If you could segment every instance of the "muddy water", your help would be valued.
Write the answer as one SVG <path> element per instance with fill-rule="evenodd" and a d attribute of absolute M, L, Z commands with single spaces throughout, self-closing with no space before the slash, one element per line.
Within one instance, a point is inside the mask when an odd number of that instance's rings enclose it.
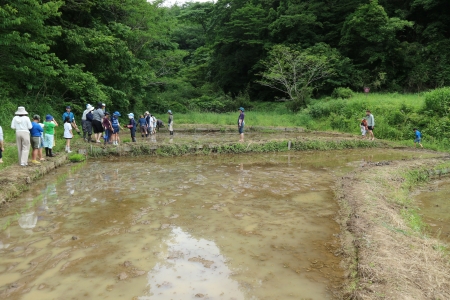
<path fill-rule="evenodd" d="M 429 226 L 429 231 L 431 235 L 440 239 L 449 244 L 450 244 L 450 203 L 449 199 L 450 191 L 450 178 L 447 178 L 435 181 L 424 189 L 416 196 L 416 200 L 418 200 L 420 211 L 425 221 Z"/>
<path fill-rule="evenodd" d="M 2 215 L 1 224 L 10 224 L 0 235 L 0 298 L 17 299 L 304 299 L 332 299 L 343 277 L 336 238 L 339 228 L 333 219 L 338 208 L 333 198 L 332 188 L 335 177 L 353 168 L 364 167 L 367 161 L 376 161 L 418 157 L 416 153 L 382 150 L 334 152 L 174 158 L 153 158 L 143 157 L 133 160 L 115 160 L 90 161 L 79 171 L 73 172 L 65 167 L 36 184 Z"/>

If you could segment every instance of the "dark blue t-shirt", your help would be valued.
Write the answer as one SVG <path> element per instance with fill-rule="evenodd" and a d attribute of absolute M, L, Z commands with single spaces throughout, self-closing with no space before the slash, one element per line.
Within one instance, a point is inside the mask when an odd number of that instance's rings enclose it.
<path fill-rule="evenodd" d="M 146 124 L 146 119 L 144 118 L 140 118 L 138 121 L 140 126 L 145 126 Z"/>

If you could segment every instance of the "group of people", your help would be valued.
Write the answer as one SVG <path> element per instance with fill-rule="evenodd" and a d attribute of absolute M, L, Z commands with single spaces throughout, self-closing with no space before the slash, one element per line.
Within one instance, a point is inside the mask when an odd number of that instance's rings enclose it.
<path fill-rule="evenodd" d="M 369 134 L 369 140 L 374 140 L 374 133 L 373 133 L 375 125 L 375 120 L 373 115 L 370 110 L 366 110 L 366 115 L 361 121 L 360 126 L 363 140 L 367 136 L 365 135 Z M 422 138 L 422 135 L 420 131 L 416 128 L 413 129 L 413 130 L 415 134 L 414 145 L 416 148 L 418 143 L 422 149 L 424 147 L 423 146 L 421 142 Z"/>
<path fill-rule="evenodd" d="M 19 106 L 11 123 L 11 128 L 15 130 L 16 134 L 16 142 L 18 150 L 19 164 L 22 166 L 27 166 L 30 149 L 32 149 L 32 164 L 40 164 L 42 160 L 45 160 L 42 149 L 45 149 L 47 158 L 55 156 L 52 150 L 55 142 L 54 140 L 55 128 L 59 125 L 52 115 L 46 115 L 45 120 L 41 124 L 41 117 L 37 114 L 33 116 L 32 120 L 28 117 L 28 113 L 24 107 L 20 107 Z M 70 141 L 73 137 L 71 120 L 69 115 L 64 115 L 64 138 L 66 138 L 66 151 L 70 153 Z M 3 140 L 2 142 L 2 152 L 4 149 Z"/>

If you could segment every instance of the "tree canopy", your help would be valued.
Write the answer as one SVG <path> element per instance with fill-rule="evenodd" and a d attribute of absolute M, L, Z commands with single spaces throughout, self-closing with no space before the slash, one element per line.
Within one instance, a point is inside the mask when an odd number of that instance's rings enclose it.
<path fill-rule="evenodd" d="M 0 115 L 18 105 L 25 105 L 37 111 L 50 111 L 71 104 L 79 111 L 88 103 L 105 102 L 110 109 L 163 111 L 169 107 L 176 111 L 211 108 L 219 111 L 234 107 L 238 101 L 274 101 L 284 96 L 285 91 L 280 91 L 267 84 L 267 75 L 274 72 L 269 63 L 281 49 L 290 49 L 303 61 L 326 61 L 333 71 L 311 89 L 313 96 L 328 95 L 336 88 L 343 87 L 360 90 L 365 86 L 381 91 L 415 92 L 450 85 L 450 2 L 446 0 L 250 0 L 221 0 L 203 3 L 192 2 L 165 8 L 160 1 L 133 0 L 0 0 L 0 97 L 2 108 Z M 297 78 L 294 86 L 302 85 L 305 78 Z"/>

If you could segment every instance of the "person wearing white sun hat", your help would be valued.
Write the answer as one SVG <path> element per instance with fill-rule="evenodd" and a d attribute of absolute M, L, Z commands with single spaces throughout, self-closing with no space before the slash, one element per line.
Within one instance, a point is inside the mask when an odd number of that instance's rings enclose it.
<path fill-rule="evenodd" d="M 30 148 L 30 131 L 29 131 L 32 127 L 31 121 L 28 116 L 28 112 L 21 105 L 17 110 L 13 119 L 11 123 L 11 128 L 16 131 L 16 141 L 18 152 L 19 164 L 22 166 L 28 166 L 28 159 Z"/>

